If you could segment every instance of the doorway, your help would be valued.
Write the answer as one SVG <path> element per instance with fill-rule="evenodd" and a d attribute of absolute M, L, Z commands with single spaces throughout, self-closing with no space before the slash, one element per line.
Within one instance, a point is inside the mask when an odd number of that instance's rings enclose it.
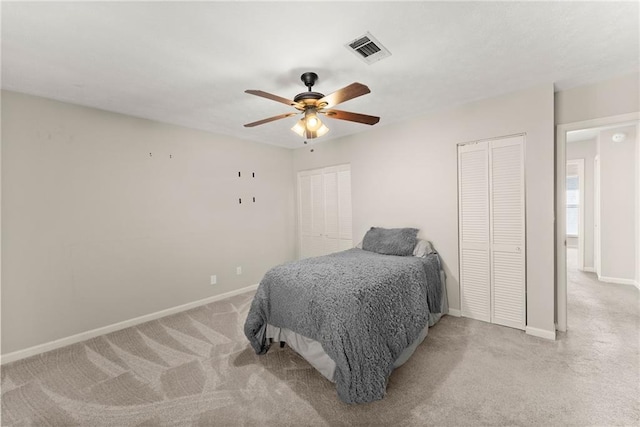
<path fill-rule="evenodd" d="M 640 152 L 638 132 L 640 125 L 640 112 L 618 116 L 562 125 L 557 127 L 556 162 L 556 312 L 557 331 L 567 331 L 567 275 L 577 272 L 592 275 L 600 281 L 638 286 L 640 271 L 640 207 Z M 579 177 L 578 162 L 583 164 L 582 181 Z"/>

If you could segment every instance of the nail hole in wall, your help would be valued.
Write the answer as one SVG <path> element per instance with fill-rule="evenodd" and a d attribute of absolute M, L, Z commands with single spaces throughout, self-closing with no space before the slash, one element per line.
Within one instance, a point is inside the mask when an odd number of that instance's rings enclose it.
<path fill-rule="evenodd" d="M 239 200 L 239 204 L 243 203 L 242 202 L 240 197 Z"/>

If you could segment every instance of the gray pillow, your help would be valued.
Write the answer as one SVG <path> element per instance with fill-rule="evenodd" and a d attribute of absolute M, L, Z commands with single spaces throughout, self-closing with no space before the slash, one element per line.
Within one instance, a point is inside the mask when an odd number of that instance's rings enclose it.
<path fill-rule="evenodd" d="M 401 228 L 389 229 L 373 227 L 365 234 L 363 241 L 363 249 L 369 251 L 387 255 L 407 256 L 411 256 L 416 245 L 418 229 L 414 228 Z"/>
<path fill-rule="evenodd" d="M 420 257 L 424 258 L 425 257 L 430 254 L 435 252 L 431 243 L 432 242 L 422 239 L 418 239 L 417 243 L 413 252 L 413 256 Z"/>

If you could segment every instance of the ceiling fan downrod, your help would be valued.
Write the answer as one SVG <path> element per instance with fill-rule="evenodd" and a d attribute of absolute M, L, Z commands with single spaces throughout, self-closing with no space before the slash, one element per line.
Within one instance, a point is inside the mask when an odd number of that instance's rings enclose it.
<path fill-rule="evenodd" d="M 313 72 L 306 72 L 301 75 L 301 79 L 304 84 L 308 89 L 308 91 L 299 94 L 294 97 L 294 102 L 300 103 L 304 104 L 306 110 L 306 106 L 318 106 L 316 101 L 324 97 L 324 94 L 312 91 L 312 88 L 318 79 L 318 75 Z"/>

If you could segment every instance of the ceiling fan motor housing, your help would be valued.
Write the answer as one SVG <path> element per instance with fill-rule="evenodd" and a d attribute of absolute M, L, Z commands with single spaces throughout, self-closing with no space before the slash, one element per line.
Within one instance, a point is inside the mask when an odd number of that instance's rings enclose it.
<path fill-rule="evenodd" d="M 294 101 L 298 103 L 302 103 L 306 105 L 315 105 L 317 100 L 319 100 L 324 97 L 324 94 L 316 92 L 312 92 L 308 91 L 310 92 L 304 92 L 299 94 L 294 97 Z"/>
<path fill-rule="evenodd" d="M 307 86 L 308 90 L 311 91 L 311 86 L 312 88 L 318 79 L 318 75 L 316 73 L 312 72 L 306 72 L 301 75 L 301 79 L 303 82 L 305 86 Z"/>

